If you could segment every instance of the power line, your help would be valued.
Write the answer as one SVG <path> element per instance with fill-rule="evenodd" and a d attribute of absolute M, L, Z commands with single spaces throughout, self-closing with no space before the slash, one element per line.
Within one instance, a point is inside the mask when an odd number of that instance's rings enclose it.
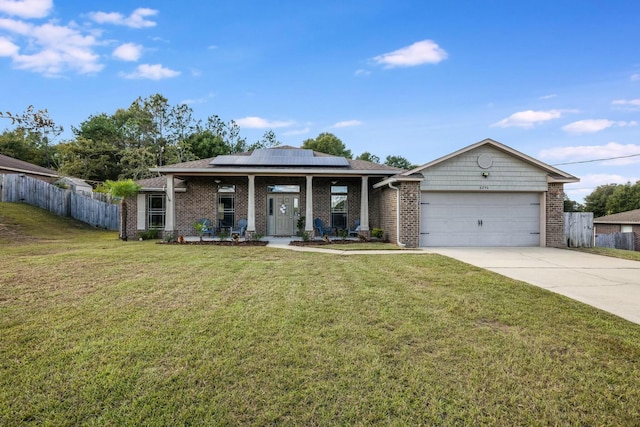
<path fill-rule="evenodd" d="M 554 164 L 553 166 L 569 165 L 596 162 L 612 160 L 627 158 L 635 157 L 640 156 L 640 152 L 639 154 L 635 154 L 623 156 L 619 156 L 615 157 L 599 159 L 589 160 L 570 162 Z"/>

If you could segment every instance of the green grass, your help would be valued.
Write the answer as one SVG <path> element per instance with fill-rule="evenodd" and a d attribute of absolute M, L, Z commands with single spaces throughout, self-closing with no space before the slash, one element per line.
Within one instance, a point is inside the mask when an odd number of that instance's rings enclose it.
<path fill-rule="evenodd" d="M 640 252 L 617 249 L 598 247 L 594 247 L 592 248 L 582 248 L 574 249 L 579 251 L 586 252 L 594 254 L 607 256 L 625 259 L 637 261 L 640 261 Z"/>
<path fill-rule="evenodd" d="M 350 257 L 255 247 L 182 246 L 118 241 L 116 233 L 95 230 L 24 205 L 0 204 L 0 254 L 0 425 L 509 425 L 637 425 L 640 415 L 640 326 L 552 293 L 437 255 L 355 255 Z"/>

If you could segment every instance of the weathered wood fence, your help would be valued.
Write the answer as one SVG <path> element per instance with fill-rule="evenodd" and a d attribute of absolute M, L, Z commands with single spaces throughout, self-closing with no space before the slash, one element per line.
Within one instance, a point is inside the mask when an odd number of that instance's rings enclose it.
<path fill-rule="evenodd" d="M 635 238 L 634 233 L 629 232 L 627 233 L 623 233 L 619 233 L 603 234 L 596 234 L 595 241 L 596 239 L 596 246 L 599 247 L 611 248 L 628 250 L 635 251 Z"/>
<path fill-rule="evenodd" d="M 119 212 L 119 205 L 110 203 L 103 195 L 96 195 L 96 199 L 92 197 L 61 188 L 43 181 L 25 175 L 13 174 L 0 175 L 0 202 L 21 202 L 39 207 L 60 216 L 71 217 L 97 227 L 112 230 L 118 230 Z"/>
<path fill-rule="evenodd" d="M 593 222 L 594 216 L 592 212 L 564 212 L 564 239 L 568 247 L 576 248 L 581 247 L 593 247 Z"/>

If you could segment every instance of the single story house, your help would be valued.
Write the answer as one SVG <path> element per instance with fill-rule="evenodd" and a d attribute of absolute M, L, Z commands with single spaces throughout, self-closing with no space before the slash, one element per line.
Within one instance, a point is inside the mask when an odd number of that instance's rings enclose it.
<path fill-rule="evenodd" d="M 337 230 L 349 228 L 359 219 L 360 235 L 369 236 L 373 228 L 382 228 L 386 238 L 402 246 L 564 246 L 563 225 L 564 183 L 579 182 L 578 178 L 490 139 L 486 139 L 409 171 L 359 160 L 353 160 L 294 147 L 279 147 L 153 168 L 160 177 L 139 181 L 142 187 L 138 195 L 128 202 L 128 227 L 127 234 L 133 236 L 138 231 L 156 228 L 172 234 L 195 235 L 193 224 L 201 218 L 211 218 L 215 225 L 236 225 L 239 219 L 247 219 L 246 233 L 273 236 L 293 236 L 300 225 L 303 231 L 313 234 L 315 217 Z"/>
<path fill-rule="evenodd" d="M 628 211 L 595 218 L 593 219 L 594 227 L 594 234 L 634 233 L 635 250 L 640 249 L 640 209 Z"/>
<path fill-rule="evenodd" d="M 27 176 L 51 183 L 58 179 L 59 175 L 56 171 L 14 158 L 0 154 L 0 174 L 23 174 Z"/>

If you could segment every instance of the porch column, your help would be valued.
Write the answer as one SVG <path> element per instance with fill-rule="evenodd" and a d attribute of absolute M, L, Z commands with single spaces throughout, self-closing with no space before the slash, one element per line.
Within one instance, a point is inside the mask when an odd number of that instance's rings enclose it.
<path fill-rule="evenodd" d="M 255 232 L 255 175 L 248 175 L 248 207 L 247 230 L 245 231 L 251 232 Z"/>
<path fill-rule="evenodd" d="M 360 231 L 369 231 L 369 211 L 368 188 L 368 177 L 363 175 L 361 186 L 361 198 L 360 221 Z"/>
<path fill-rule="evenodd" d="M 174 177 L 171 173 L 167 175 L 166 192 L 166 201 L 165 224 L 165 232 L 175 232 L 175 196 Z"/>
<path fill-rule="evenodd" d="M 306 198 L 305 221 L 305 232 L 313 233 L 313 188 L 312 184 L 313 176 L 309 175 L 306 178 Z"/>

